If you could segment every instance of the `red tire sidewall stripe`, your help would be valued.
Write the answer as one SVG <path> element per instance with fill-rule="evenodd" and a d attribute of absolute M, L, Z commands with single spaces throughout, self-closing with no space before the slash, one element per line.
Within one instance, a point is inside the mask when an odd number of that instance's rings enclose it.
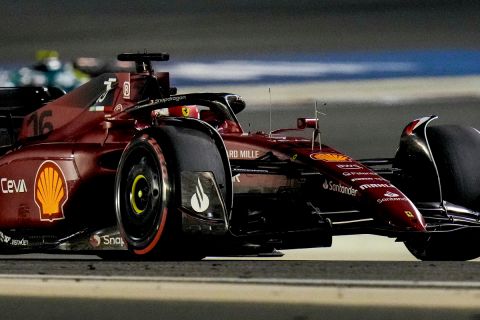
<path fill-rule="evenodd" d="M 152 241 L 148 246 L 143 249 L 141 249 L 133 250 L 135 254 L 140 255 L 146 254 L 153 250 L 156 246 L 160 239 L 164 229 L 168 210 L 166 207 L 162 213 L 162 215 L 160 225 Z"/>

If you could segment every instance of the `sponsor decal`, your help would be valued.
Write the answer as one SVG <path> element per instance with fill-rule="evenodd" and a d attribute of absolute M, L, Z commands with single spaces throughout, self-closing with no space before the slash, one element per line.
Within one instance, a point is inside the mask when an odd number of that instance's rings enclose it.
<path fill-rule="evenodd" d="M 410 218 L 414 218 L 414 214 L 410 211 L 405 211 L 406 216 Z"/>
<path fill-rule="evenodd" d="M 335 183 L 333 181 L 325 180 L 324 184 L 323 182 L 323 187 L 326 191 L 327 190 L 347 195 L 352 196 L 356 196 L 357 192 L 357 190 L 351 187 L 346 186 Z"/>
<path fill-rule="evenodd" d="M 386 198 L 378 199 L 377 202 L 378 203 L 380 204 L 385 202 L 400 201 L 407 201 L 407 199 L 403 197 L 398 197 L 400 198 Z"/>
<path fill-rule="evenodd" d="M 341 164 L 337 165 L 338 168 L 344 170 L 357 170 L 362 169 L 364 168 L 359 165 L 355 164 Z"/>
<path fill-rule="evenodd" d="M 0 180 L 0 184 L 2 193 L 8 194 L 9 193 L 26 193 L 27 189 L 26 184 L 24 179 L 17 179 L 19 180 L 5 178 L 1 178 Z"/>
<path fill-rule="evenodd" d="M 347 156 L 341 154 L 333 153 L 328 153 L 318 152 L 320 153 L 315 153 L 310 155 L 311 159 L 318 160 L 328 162 L 349 162 L 353 161 Z"/>
<path fill-rule="evenodd" d="M 54 161 L 45 161 L 39 168 L 35 180 L 35 188 L 34 198 L 35 202 L 39 208 L 41 221 L 51 221 L 64 219 L 63 206 L 67 199 L 68 195 L 65 177 L 60 167 Z"/>
<path fill-rule="evenodd" d="M 102 246 L 125 246 L 125 243 L 121 236 L 114 236 L 106 235 L 100 236 L 96 234 L 95 234 L 90 237 L 89 242 L 92 247 L 96 248 Z"/>
<path fill-rule="evenodd" d="M 13 238 L 6 235 L 2 232 L 0 232 L 0 242 L 11 246 L 27 246 L 29 245 L 29 241 L 23 238 L 21 239 L 13 239 Z"/>
<path fill-rule="evenodd" d="M 186 96 L 182 95 L 184 96 L 172 96 L 167 98 L 157 99 L 153 102 L 156 103 L 165 103 L 174 101 L 177 102 L 184 100 L 186 100 Z"/>
<path fill-rule="evenodd" d="M 401 201 L 406 201 L 408 200 L 404 197 L 402 197 L 398 194 L 390 191 L 388 191 L 383 194 L 384 198 L 378 199 L 377 202 L 378 203 L 380 204 L 384 202 Z"/>
<path fill-rule="evenodd" d="M 294 161 L 298 158 L 298 154 L 293 154 L 295 155 L 292 155 L 290 159 L 293 161 Z"/>
<path fill-rule="evenodd" d="M 238 159 L 255 159 L 259 157 L 260 155 L 260 151 L 258 150 L 229 150 L 228 153 L 229 158 Z"/>
<path fill-rule="evenodd" d="M 52 131 L 53 131 L 54 127 L 52 122 L 48 121 L 48 117 L 49 118 L 53 116 L 53 111 L 51 110 L 45 110 L 40 113 L 38 112 L 33 113 L 28 119 L 26 123 L 27 126 L 32 128 L 33 134 L 34 136 L 46 134 Z"/>
<path fill-rule="evenodd" d="M 119 112 L 123 111 L 123 105 L 121 104 L 117 104 L 114 108 L 113 112 L 114 111 L 115 112 Z"/>
<path fill-rule="evenodd" d="M 12 238 L 6 235 L 2 233 L 4 232 L 0 232 L 0 242 L 8 244 L 10 241 L 11 239 Z"/>
<path fill-rule="evenodd" d="M 210 202 L 209 198 L 205 193 L 202 185 L 200 181 L 200 178 L 198 178 L 196 188 L 196 192 L 192 195 L 190 203 L 193 210 L 199 213 L 201 213 L 207 210 L 209 206 L 209 202 Z"/>
<path fill-rule="evenodd" d="M 23 239 L 12 239 L 10 243 L 10 245 L 15 246 L 28 246 L 29 243 L 28 240 L 21 238 Z"/>
<path fill-rule="evenodd" d="M 360 186 L 360 189 L 363 190 L 367 189 L 376 188 L 393 187 L 391 186 L 393 185 L 384 183 L 380 183 L 378 184 L 365 184 Z"/>
<path fill-rule="evenodd" d="M 104 81 L 104 85 L 106 86 L 105 92 L 97 99 L 97 102 L 100 103 L 104 101 L 108 93 L 112 88 L 113 90 L 113 85 L 116 83 L 117 79 L 115 78 L 110 78 L 106 81 Z"/>
<path fill-rule="evenodd" d="M 92 235 L 89 240 L 89 242 L 91 246 L 97 248 L 95 247 L 99 247 L 101 243 L 101 239 L 99 235 Z"/>
<path fill-rule="evenodd" d="M 353 182 L 358 181 L 380 181 L 385 182 L 389 181 L 383 178 L 375 177 L 362 177 L 358 178 L 353 178 L 349 180 Z"/>
<path fill-rule="evenodd" d="M 105 111 L 105 107 L 103 106 L 91 106 L 90 108 L 89 106 L 89 111 L 96 112 L 103 112 Z"/>
<path fill-rule="evenodd" d="M 123 86 L 123 99 L 130 99 L 130 81 L 128 80 L 129 81 L 124 81 Z"/>
<path fill-rule="evenodd" d="M 186 107 L 182 107 L 181 110 L 182 110 L 182 114 L 184 117 L 188 117 L 190 114 L 190 108 Z"/>
<path fill-rule="evenodd" d="M 399 197 L 399 195 L 393 192 L 389 191 L 387 191 L 384 195 L 385 197 L 394 198 Z"/>
<path fill-rule="evenodd" d="M 343 172 L 342 174 L 345 176 L 376 176 L 377 174 L 372 172 L 358 171 L 354 172 Z"/>
<path fill-rule="evenodd" d="M 356 181 L 366 181 L 373 180 L 376 178 L 372 177 L 362 177 L 358 178 L 353 178 L 349 180 L 353 182 Z"/>

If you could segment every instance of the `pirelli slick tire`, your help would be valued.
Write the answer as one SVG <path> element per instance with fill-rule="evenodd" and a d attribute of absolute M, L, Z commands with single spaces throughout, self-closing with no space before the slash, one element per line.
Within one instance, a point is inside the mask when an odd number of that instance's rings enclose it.
<path fill-rule="evenodd" d="M 480 162 L 477 158 L 480 154 L 480 134 L 475 128 L 453 125 L 437 126 L 427 128 L 427 137 L 438 172 L 440 179 L 443 200 L 458 205 L 477 211 L 480 210 Z M 421 241 L 412 241 L 405 243 L 408 250 L 417 258 L 421 260 L 470 260 L 480 256 L 480 248 L 477 244 L 480 239 L 480 230 L 472 228 L 449 233 L 435 234 L 428 238 Z"/>
<path fill-rule="evenodd" d="M 130 252 L 140 258 L 159 258 L 167 256 L 172 252 L 174 244 L 174 233 L 178 230 L 172 230 L 177 227 L 172 223 L 174 219 L 170 219 L 174 188 L 172 184 L 173 179 L 172 174 L 168 169 L 167 159 L 162 148 L 156 139 L 148 134 L 143 134 L 130 142 L 123 153 L 117 170 L 115 186 L 115 200 L 117 221 L 120 232 Z"/>
<path fill-rule="evenodd" d="M 473 128 L 464 126 L 452 125 L 446 126 L 436 126 L 427 128 L 427 136 L 429 140 L 429 144 L 439 173 L 443 197 L 446 201 L 472 209 L 477 211 L 480 210 L 480 163 L 479 159 L 480 151 L 480 132 Z"/>

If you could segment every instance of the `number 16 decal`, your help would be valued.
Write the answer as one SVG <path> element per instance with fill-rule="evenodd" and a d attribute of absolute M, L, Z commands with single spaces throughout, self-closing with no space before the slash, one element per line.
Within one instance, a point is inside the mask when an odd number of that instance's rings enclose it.
<path fill-rule="evenodd" d="M 53 113 L 52 114 L 52 110 L 44 110 L 39 116 L 37 112 L 33 113 L 27 121 L 27 126 L 33 126 L 33 132 L 34 136 L 50 133 L 48 132 L 53 131 L 53 125 L 51 122 L 47 121 L 46 122 L 46 118 L 51 117 Z"/>

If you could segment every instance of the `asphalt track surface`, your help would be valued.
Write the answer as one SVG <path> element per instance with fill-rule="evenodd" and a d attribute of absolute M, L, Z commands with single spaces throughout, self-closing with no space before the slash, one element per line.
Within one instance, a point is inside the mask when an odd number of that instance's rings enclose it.
<path fill-rule="evenodd" d="M 403 319 L 407 316 L 417 319 L 431 318 L 446 319 L 478 319 L 480 312 L 478 305 L 480 290 L 480 272 L 476 263 L 442 262 L 407 262 L 401 263 L 381 262 L 271 261 L 232 261 L 228 260 L 192 262 L 127 262 L 48 260 L 36 261 L 10 260 L 0 262 L 1 273 L 0 278 L 0 307 L 3 319 L 62 319 L 68 315 L 68 319 L 83 319 L 92 317 L 98 319 L 128 319 L 134 316 L 144 319 L 213 319 L 322 319 L 334 317 L 338 319 L 356 319 L 368 317 L 374 319 Z"/>

